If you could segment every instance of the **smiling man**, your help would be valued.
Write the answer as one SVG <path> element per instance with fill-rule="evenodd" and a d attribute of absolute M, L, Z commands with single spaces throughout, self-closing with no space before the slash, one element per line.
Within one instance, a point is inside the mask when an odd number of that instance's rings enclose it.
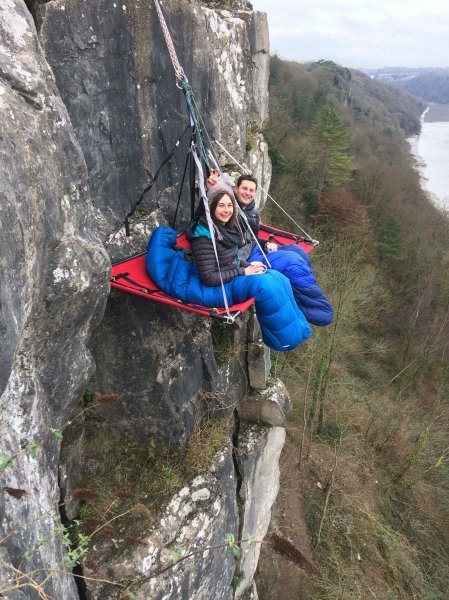
<path fill-rule="evenodd" d="M 255 204 L 255 196 L 257 189 L 257 180 L 254 176 L 246 174 L 240 176 L 234 188 L 234 193 L 240 208 L 245 214 L 249 224 L 256 237 L 258 236 L 260 225 L 260 214 Z M 277 244 L 270 242 L 259 240 L 264 250 L 265 251 L 270 252 L 278 250 Z"/>

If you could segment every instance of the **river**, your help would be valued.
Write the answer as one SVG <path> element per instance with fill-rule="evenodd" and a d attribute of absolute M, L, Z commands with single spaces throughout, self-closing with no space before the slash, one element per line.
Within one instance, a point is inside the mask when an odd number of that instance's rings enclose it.
<path fill-rule="evenodd" d="M 428 192 L 435 203 L 442 208 L 449 209 L 449 105 L 430 105 L 423 114 L 421 118 L 422 127 L 420 135 L 408 139 L 412 153 L 417 161 L 423 188 Z"/>

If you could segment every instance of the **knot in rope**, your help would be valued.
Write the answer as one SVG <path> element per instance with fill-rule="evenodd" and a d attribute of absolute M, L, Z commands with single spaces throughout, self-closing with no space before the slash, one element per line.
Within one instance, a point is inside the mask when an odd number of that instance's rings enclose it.
<path fill-rule="evenodd" d="M 194 130 L 198 135 L 196 140 L 199 153 L 206 166 L 210 169 L 211 165 L 201 133 L 200 118 L 194 102 L 193 91 L 177 56 L 175 48 L 163 14 L 158 0 L 154 0 L 159 19 L 167 47 L 174 68 L 176 79 L 176 86 L 183 90 L 188 108 L 190 113 Z"/>

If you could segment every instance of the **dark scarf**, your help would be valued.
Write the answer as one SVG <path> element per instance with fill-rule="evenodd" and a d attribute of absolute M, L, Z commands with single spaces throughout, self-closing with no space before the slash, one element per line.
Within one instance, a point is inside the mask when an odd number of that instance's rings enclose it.
<path fill-rule="evenodd" d="M 240 248 L 246 243 L 244 239 L 243 233 L 240 226 L 236 223 L 231 228 L 227 228 L 223 225 L 213 221 L 216 238 L 218 240 L 227 248 L 231 248 L 236 246 Z M 207 228 L 209 227 L 205 213 L 199 218 L 198 222 Z"/>

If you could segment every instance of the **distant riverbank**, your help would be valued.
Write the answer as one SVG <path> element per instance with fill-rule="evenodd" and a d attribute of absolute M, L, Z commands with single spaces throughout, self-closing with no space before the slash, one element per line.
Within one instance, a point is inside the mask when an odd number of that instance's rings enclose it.
<path fill-rule="evenodd" d="M 428 108 L 423 115 L 423 123 L 445 122 L 449 122 L 449 104 L 431 104 Z"/>
<path fill-rule="evenodd" d="M 433 201 L 439 206 L 449 210 L 449 105 L 430 105 L 423 114 L 421 118 L 421 132 L 419 136 L 414 136 L 408 139 L 412 155 L 415 157 L 420 174 L 423 189 L 429 193 Z"/>

